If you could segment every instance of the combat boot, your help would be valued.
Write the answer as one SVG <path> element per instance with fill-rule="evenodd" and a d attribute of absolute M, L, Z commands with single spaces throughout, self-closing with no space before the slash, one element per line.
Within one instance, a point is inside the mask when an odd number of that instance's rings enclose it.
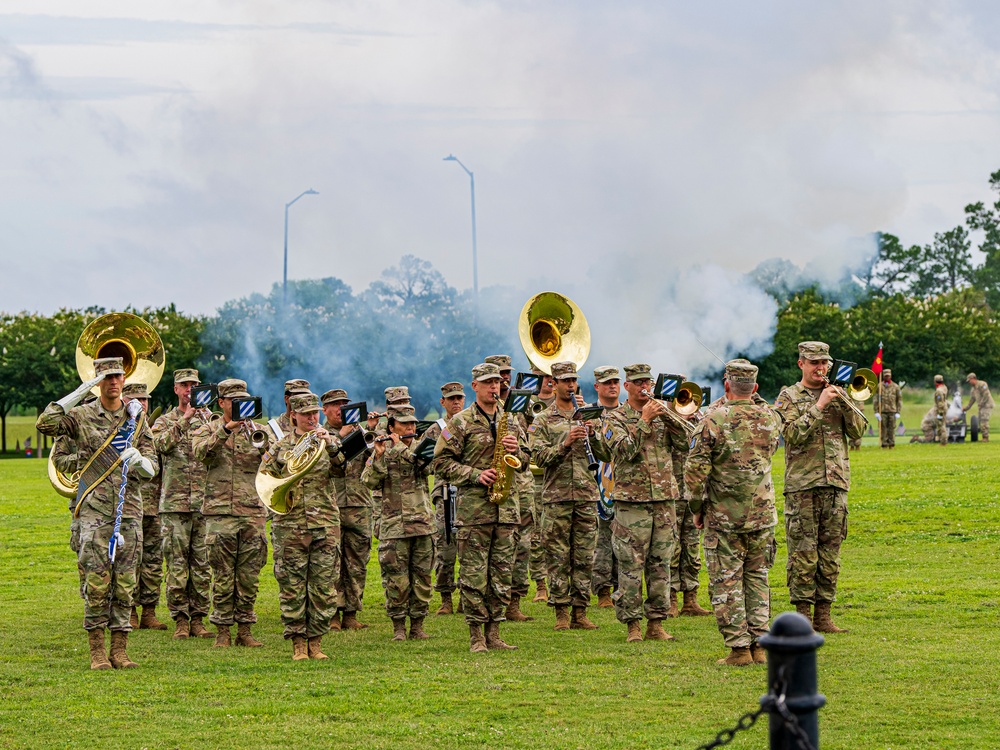
<path fill-rule="evenodd" d="M 139 619 L 137 609 L 134 605 L 131 609 L 129 624 L 131 628 L 135 629 L 139 628 Z"/>
<path fill-rule="evenodd" d="M 103 628 L 99 628 L 88 631 L 88 635 L 92 670 L 107 670 L 112 669 L 112 665 L 108 659 L 105 650 L 105 637 Z"/>
<path fill-rule="evenodd" d="M 424 631 L 423 628 L 424 617 L 410 617 L 410 624 L 409 639 L 414 640 L 420 640 L 429 639 L 431 636 Z"/>
<path fill-rule="evenodd" d="M 731 653 L 725 658 L 717 660 L 717 665 L 738 666 L 736 667 L 752 665 L 754 660 L 748 647 L 731 648 Z"/>
<path fill-rule="evenodd" d="M 755 664 L 767 664 L 767 654 L 765 649 L 757 641 L 750 645 L 750 651 L 752 659 Z"/>
<path fill-rule="evenodd" d="M 647 623 L 647 627 L 645 635 L 645 640 L 651 640 L 670 641 L 675 640 L 675 637 L 663 630 L 662 624 L 662 620 L 658 619 L 649 619 Z"/>
<path fill-rule="evenodd" d="M 561 631 L 570 629 L 571 625 L 569 615 L 569 608 L 564 605 L 555 605 L 555 609 L 556 621 L 553 629 L 556 631 Z"/>
<path fill-rule="evenodd" d="M 515 650 L 519 647 L 508 644 L 501 639 L 499 634 L 500 622 L 488 622 L 485 627 L 485 631 L 486 645 L 489 650 Z"/>
<path fill-rule="evenodd" d="M 112 666 L 116 669 L 127 668 L 135 668 L 140 665 L 130 659 L 126 652 L 128 637 L 128 633 L 124 631 L 112 631 L 111 636 L 110 661 Z"/>
<path fill-rule="evenodd" d="M 262 647 L 263 643 L 255 639 L 251 632 L 251 623 L 238 623 L 238 629 L 236 641 L 236 645 L 248 647 Z"/>
<path fill-rule="evenodd" d="M 597 606 L 600 608 L 613 608 L 614 604 L 611 595 L 611 587 L 603 587 L 597 592 L 598 596 L 598 602 Z"/>
<path fill-rule="evenodd" d="M 402 641 L 406 640 L 406 628 L 405 617 L 401 618 L 393 618 L 392 623 L 393 621 L 394 634 L 390 641 Z"/>
<path fill-rule="evenodd" d="M 139 627 L 141 629 L 168 630 L 167 626 L 158 620 L 155 614 L 155 606 L 143 606 Z"/>
<path fill-rule="evenodd" d="M 641 642 L 643 639 L 639 620 L 632 620 L 627 623 L 627 642 Z"/>
<path fill-rule="evenodd" d="M 812 605 L 808 602 L 796 602 L 795 604 L 796 612 L 804 616 L 812 625 Z"/>
<path fill-rule="evenodd" d="M 231 639 L 230 626 L 217 625 L 217 631 L 213 647 L 231 647 Z"/>
<path fill-rule="evenodd" d="M 306 638 L 301 635 L 293 635 L 291 640 L 292 640 L 293 651 L 292 660 L 297 661 L 306 660 L 310 657 L 307 652 L 307 645 Z"/>
<path fill-rule="evenodd" d="M 482 653 L 488 651 L 487 647 L 482 624 L 478 623 L 469 623 L 470 635 L 470 652 L 475 653 Z"/>
<path fill-rule="evenodd" d="M 697 602 L 697 589 L 689 591 L 685 591 L 683 598 L 683 605 L 680 611 L 680 616 L 707 616 L 713 613 L 700 607 Z"/>
<path fill-rule="evenodd" d="M 190 635 L 190 620 L 182 615 L 177 618 L 175 632 L 172 637 L 175 639 L 187 639 Z"/>
<path fill-rule="evenodd" d="M 436 615 L 450 615 L 454 613 L 453 606 L 452 596 L 450 592 L 442 592 L 441 597 L 441 607 L 437 610 Z"/>
<path fill-rule="evenodd" d="M 572 611 L 572 617 L 570 625 L 571 629 L 595 630 L 599 627 L 588 619 L 586 612 L 587 608 L 583 606 L 573 606 Z"/>
<path fill-rule="evenodd" d="M 678 617 L 679 613 L 677 599 L 677 591 L 671 589 L 669 596 L 669 601 L 668 618 L 674 618 Z"/>
<path fill-rule="evenodd" d="M 321 651 L 322 636 L 315 636 L 308 639 L 308 658 L 315 660 L 327 660 L 329 657 Z"/>
<path fill-rule="evenodd" d="M 533 603 L 548 602 L 548 593 L 545 580 L 543 579 L 536 580 L 536 593 L 533 599 Z"/>
<path fill-rule="evenodd" d="M 533 621 L 535 619 L 526 615 L 520 610 L 520 596 L 512 593 L 510 603 L 507 608 L 505 614 L 506 620 L 513 622 Z"/>
<path fill-rule="evenodd" d="M 191 636 L 201 638 L 212 638 L 213 634 L 204 626 L 202 615 L 196 615 L 191 618 L 189 632 Z"/>
<path fill-rule="evenodd" d="M 850 631 L 837 627 L 832 620 L 831 615 L 831 602 L 816 602 L 813 623 L 813 627 L 816 632 L 827 633 L 846 633 Z"/>
<path fill-rule="evenodd" d="M 369 626 L 357 620 L 357 612 L 344 612 L 343 614 L 343 618 L 339 629 L 346 630 L 356 630 L 367 629 Z"/>
<path fill-rule="evenodd" d="M 330 632 L 338 632 L 342 630 L 343 626 L 341 620 L 341 614 L 339 610 L 331 620 L 330 625 Z M 345 611 L 344 615 L 345 619 L 347 614 Z"/>

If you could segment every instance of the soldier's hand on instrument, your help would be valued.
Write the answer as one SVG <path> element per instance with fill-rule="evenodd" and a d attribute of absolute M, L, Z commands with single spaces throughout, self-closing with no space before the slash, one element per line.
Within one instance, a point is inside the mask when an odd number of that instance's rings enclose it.
<path fill-rule="evenodd" d="M 345 425 L 340 428 L 339 434 L 343 437 L 348 435 L 356 429 L 359 426 L 355 424 L 351 424 L 349 425 Z"/>
<path fill-rule="evenodd" d="M 839 396 L 839 392 L 835 385 L 830 384 L 823 388 L 817 401 L 817 406 L 820 410 L 824 410 L 828 404 Z"/>
<path fill-rule="evenodd" d="M 497 472 L 492 467 L 481 472 L 477 481 L 481 484 L 488 487 L 493 485 L 497 479 Z"/>
<path fill-rule="evenodd" d="M 388 441 L 376 441 L 374 444 L 374 451 L 376 458 L 381 457 L 385 452 Z"/>
<path fill-rule="evenodd" d="M 183 411 L 182 416 L 184 419 L 189 420 L 197 413 L 197 409 L 189 404 L 187 408 Z"/>
<path fill-rule="evenodd" d="M 574 395 L 575 403 L 577 407 L 583 407 L 586 403 L 583 397 L 580 393 L 576 393 L 572 395 Z"/>
<path fill-rule="evenodd" d="M 666 409 L 663 403 L 658 400 L 650 399 L 643 407 L 640 417 L 650 425 L 654 419 L 666 412 Z"/>
<path fill-rule="evenodd" d="M 565 447 L 571 446 L 573 442 L 586 438 L 588 434 L 588 430 L 587 427 L 581 424 L 575 424 L 570 429 L 564 442 Z"/>
<path fill-rule="evenodd" d="M 508 434 L 503 437 L 501 442 L 508 453 L 516 453 L 518 449 L 517 439 L 515 435 Z"/>

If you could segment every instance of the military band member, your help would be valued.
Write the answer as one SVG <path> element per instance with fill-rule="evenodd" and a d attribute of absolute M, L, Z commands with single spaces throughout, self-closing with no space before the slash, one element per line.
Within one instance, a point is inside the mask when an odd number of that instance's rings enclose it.
<path fill-rule="evenodd" d="M 612 600 L 612 591 L 618 580 L 618 567 L 612 548 L 611 519 L 606 520 L 599 516 L 597 522 L 598 528 L 594 556 L 592 576 L 592 587 L 598 598 L 598 608 L 611 608 L 615 605 Z M 620 373 L 618 368 L 611 366 L 600 366 L 594 369 L 594 387 L 597 394 L 597 402 L 605 408 L 605 413 L 618 408 L 621 387 Z M 595 455 L 601 462 L 599 469 L 605 495 L 612 503 L 613 514 L 613 463 L 610 463 L 610 455 L 603 454 L 601 440 L 593 440 L 592 445 Z"/>
<path fill-rule="evenodd" d="M 406 617 L 410 619 L 409 639 L 425 639 L 429 637 L 423 629 L 423 622 L 429 610 L 432 588 L 434 514 L 428 491 L 429 467 L 418 460 L 414 452 L 416 417 L 412 406 L 391 407 L 387 417 L 388 434 L 376 440 L 373 454 L 367 461 L 361 480 L 371 489 L 381 488 L 382 513 L 379 558 L 386 597 L 386 610 L 394 626 L 393 642 L 406 640 Z"/>
<path fill-rule="evenodd" d="M 497 440 L 502 444 L 502 451 L 516 457 L 525 471 L 529 462 L 524 436 L 515 420 L 507 420 L 508 432 L 501 437 L 496 436 L 503 417 L 498 403 L 501 379 L 499 367 L 483 362 L 472 369 L 472 387 L 476 394 L 476 402 L 452 418 L 437 442 L 433 470 L 436 475 L 458 487 L 456 522 L 460 564 L 460 584 L 466 619 L 470 629 L 470 651 L 480 652 L 490 649 L 514 649 L 500 638 L 500 625 L 510 601 L 510 591 L 515 551 L 514 541 L 520 514 L 516 493 L 508 493 L 496 504 L 489 500 L 490 489 L 500 477 L 493 465 Z"/>
<path fill-rule="evenodd" d="M 190 402 L 191 388 L 200 383 L 197 369 L 183 368 L 174 371 L 174 391 L 178 399 L 178 406 L 162 415 L 152 426 L 153 442 L 162 462 L 159 514 L 162 529 L 167 609 L 176 624 L 174 638 L 185 639 L 190 636 L 208 638 L 214 637 L 202 621 L 209 613 L 211 574 L 206 536 L 206 524 L 201 509 L 204 498 L 205 466 L 194 454 L 192 435 L 208 412 L 199 415 Z"/>
<path fill-rule="evenodd" d="M 64 435 L 56 438 L 53 442 L 50 454 L 50 459 L 58 471 L 67 476 L 72 476 L 77 470 L 78 460 L 75 441 Z M 79 557 L 80 547 L 80 520 L 75 514 L 76 498 L 72 496 L 69 500 L 69 511 L 71 515 L 70 540 L 70 548 L 76 556 L 80 586 L 80 598 L 85 600 L 86 584 L 86 572 Z"/>
<path fill-rule="evenodd" d="M 581 629 L 593 630 L 598 628 L 586 615 L 591 593 L 591 575 L 597 536 L 597 503 L 599 498 L 594 471 L 590 467 L 586 447 L 594 430 L 585 423 L 572 420 L 578 406 L 575 396 L 578 380 L 575 362 L 557 362 L 551 366 L 556 395 L 553 405 L 539 415 L 528 429 L 531 454 L 535 463 L 544 470 L 542 497 L 545 521 L 541 536 L 548 558 L 549 605 L 555 608 L 555 630 Z"/>
<path fill-rule="evenodd" d="M 828 345 L 822 342 L 810 341 L 798 344 L 798 365 L 803 375 L 799 383 L 783 388 L 775 403 L 774 410 L 782 422 L 781 432 L 785 442 L 785 517 L 788 552 L 787 574 L 790 598 L 799 613 L 811 618 L 817 632 L 843 632 L 831 620 L 831 608 L 835 595 L 840 566 L 840 547 L 847 534 L 847 497 L 850 486 L 850 463 L 846 441 L 864 434 L 865 420 L 848 407 L 836 387 L 827 384 L 826 374 L 832 360 Z"/>
<path fill-rule="evenodd" d="M 899 418 L 902 407 L 902 398 L 900 386 L 892 381 L 892 370 L 886 367 L 881 374 L 881 380 L 873 401 L 873 408 L 876 419 L 879 423 L 881 448 L 894 448 L 895 440 L 896 422 Z"/>
<path fill-rule="evenodd" d="M 773 563 L 776 549 L 774 530 L 777 521 L 771 463 L 780 435 L 780 421 L 767 405 L 753 402 L 758 368 L 743 358 L 726 363 L 724 387 L 727 403 L 707 414 L 693 440 L 693 446 L 686 462 L 685 480 L 696 527 L 706 527 L 704 545 L 712 588 L 712 601 L 719 629 L 731 653 L 718 664 L 740 666 L 766 662 L 766 653 L 757 641 L 768 629 L 770 610 L 768 571 Z"/>
<path fill-rule="evenodd" d="M 232 399 L 249 397 L 245 380 L 228 379 L 218 383 L 220 415 L 197 427 L 192 437 L 195 456 L 205 464 L 207 470 L 202 511 L 206 521 L 206 541 L 213 578 L 211 621 L 218 627 L 214 647 L 228 647 L 232 644 L 230 626 L 238 624 L 237 645 L 256 647 L 264 645 L 252 637 L 251 626 L 257 619 L 254 609 L 259 583 L 259 574 L 267 559 L 267 546 L 265 530 L 266 510 L 256 492 L 255 477 L 268 443 L 255 446 L 250 441 L 251 430 L 259 429 L 256 423 L 232 419 Z"/>
<path fill-rule="evenodd" d="M 363 598 L 372 543 L 372 492 L 362 483 L 361 478 L 368 452 L 366 450 L 345 463 L 333 467 L 334 484 L 340 516 L 341 542 L 340 568 L 337 588 L 343 598 L 342 623 L 335 616 L 331 622 L 331 630 L 347 629 L 352 630 L 366 629 L 368 625 L 359 621 L 357 615 L 363 608 Z M 362 429 L 359 423 L 344 425 L 340 408 L 350 402 L 347 392 L 342 389 L 332 389 L 322 395 L 321 400 L 327 428 L 342 440 L 355 431 Z"/>
<path fill-rule="evenodd" d="M 944 377 L 939 374 L 934 376 L 935 391 L 934 394 L 934 404 L 936 416 L 936 433 L 937 442 L 942 446 L 947 446 L 949 433 L 947 422 L 947 413 L 949 401 L 947 388 L 944 382 Z"/>
<path fill-rule="evenodd" d="M 544 509 L 541 497 L 543 482 L 543 471 L 536 466 L 531 471 L 534 484 L 533 504 L 534 514 L 534 524 L 531 535 L 529 565 L 530 576 L 536 585 L 536 593 L 532 601 L 536 603 L 544 603 L 548 601 L 548 593 L 546 585 L 546 555 L 542 543 L 542 529 Z M 533 364 L 530 371 L 541 378 L 540 392 L 532 398 L 533 406 L 537 403 L 549 408 L 555 399 L 554 382 L 551 376 Z"/>
<path fill-rule="evenodd" d="M 974 405 L 978 405 L 978 418 L 981 440 L 989 443 L 989 423 L 992 410 L 995 404 L 986 381 L 979 380 L 975 373 L 969 373 L 966 378 L 971 387 L 970 401 L 963 411 L 968 412 Z"/>
<path fill-rule="evenodd" d="M 161 471 L 152 478 L 139 478 L 138 485 L 143 504 L 142 528 L 143 538 L 137 569 L 138 586 L 132 609 L 131 620 L 132 628 L 166 630 L 167 626 L 159 621 L 154 611 L 159 602 L 163 573 L 162 534 L 159 515 L 159 500 L 161 488 Z M 124 404 L 134 400 L 140 403 L 145 414 L 149 413 L 149 396 L 146 383 L 132 383 L 124 386 L 122 393 Z M 142 617 L 138 617 L 136 606 L 142 606 Z"/>
<path fill-rule="evenodd" d="M 131 610 L 136 583 L 138 555 L 142 542 L 142 501 L 135 479 L 139 476 L 152 477 L 158 470 L 157 460 L 143 412 L 134 416 L 134 434 L 129 429 L 130 416 L 121 397 L 125 371 L 121 357 L 94 360 L 95 377 L 58 401 L 49 404 L 35 423 L 38 431 L 51 437 L 67 436 L 75 442 L 77 451 L 77 469 L 81 471 L 76 512 L 80 522 L 80 560 L 86 575 L 84 628 L 88 633 L 92 669 L 129 668 L 137 666 L 126 653 Z M 123 465 L 127 473 L 122 506 L 120 527 L 116 529 Z M 95 385 L 99 386 L 100 397 L 90 403 L 76 406 Z M 106 628 L 111 630 L 110 662 L 104 651 Z M 110 553 L 113 536 L 117 539 L 113 561 Z M 131 447 L 125 447 L 127 437 L 131 438 Z"/>
<path fill-rule="evenodd" d="M 310 382 L 304 379 L 292 379 L 285 382 L 284 387 L 284 398 L 285 410 L 276 420 L 278 426 L 282 434 L 286 434 L 292 430 L 294 426 L 292 415 L 291 398 L 295 395 L 312 392 Z M 276 441 L 279 436 L 272 431 L 272 436 Z"/>
<path fill-rule="evenodd" d="M 290 398 L 293 428 L 264 454 L 262 465 L 276 475 L 282 474 L 291 456 L 311 445 L 322 446 L 315 463 L 286 493 L 287 513 L 274 513 L 272 520 L 274 544 L 274 572 L 279 588 L 279 603 L 285 639 L 293 642 L 293 660 L 317 659 L 321 660 L 329 658 L 322 652 L 322 640 L 336 616 L 339 596 L 337 585 L 341 567 L 341 527 L 334 480 L 334 467 L 344 462 L 340 441 L 325 428 L 319 426 L 320 399 L 313 393 L 296 393 Z"/>
<path fill-rule="evenodd" d="M 669 613 L 670 562 L 675 541 L 675 503 L 679 495 L 678 486 L 672 470 L 672 451 L 688 448 L 686 434 L 672 421 L 666 421 L 664 403 L 644 395 L 654 387 L 649 364 L 634 364 L 625 367 L 627 400 L 620 408 L 608 414 L 602 428 L 601 441 L 614 462 L 615 498 L 615 518 L 612 525 L 613 549 L 619 565 L 619 586 L 613 597 L 618 620 L 628 626 L 627 642 L 641 641 L 643 637 L 640 625 L 643 614 L 647 619 L 646 639 L 673 640 L 673 636 L 663 630 L 662 621 Z M 646 600 L 643 604 L 643 577 L 646 583 Z"/>

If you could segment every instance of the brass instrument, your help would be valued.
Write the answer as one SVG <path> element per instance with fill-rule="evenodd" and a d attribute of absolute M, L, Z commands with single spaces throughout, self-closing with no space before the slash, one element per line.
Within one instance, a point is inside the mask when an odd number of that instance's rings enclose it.
<path fill-rule="evenodd" d="M 125 372 L 125 384 L 144 383 L 148 392 L 152 392 L 162 377 L 165 357 L 162 341 L 152 325 L 140 317 L 130 313 L 110 313 L 99 317 L 86 326 L 78 340 L 75 351 L 75 359 L 78 373 L 83 383 L 96 377 L 92 360 L 107 357 L 122 356 Z M 48 464 L 48 475 L 55 492 L 70 499 L 77 495 L 79 474 L 67 475 L 59 471 L 55 466 L 50 453 Z M 99 396 L 99 385 L 91 391 Z"/>
<path fill-rule="evenodd" d="M 857 368 L 851 382 L 846 391 L 838 386 L 834 386 L 842 403 L 868 424 L 869 422 L 862 409 L 851 401 L 864 402 L 873 396 L 879 385 L 878 378 L 873 371 L 868 368 Z M 832 385 L 825 372 L 821 372 L 820 376 L 827 385 Z"/>
<path fill-rule="evenodd" d="M 674 400 L 674 408 L 677 413 L 683 416 L 689 416 L 697 412 L 700 408 L 703 401 L 703 393 L 701 387 L 690 381 L 684 381 L 679 387 Z"/>
<path fill-rule="evenodd" d="M 544 401 L 537 400 L 530 403 L 529 409 L 530 413 L 534 417 L 539 415 L 548 408 Z"/>
<path fill-rule="evenodd" d="M 529 299 L 522 308 L 518 324 L 518 333 L 521 344 L 529 361 L 533 365 L 547 374 L 551 374 L 551 365 L 556 362 L 572 360 L 580 371 L 590 352 L 591 338 L 589 326 L 580 308 L 567 297 L 555 292 L 542 292 Z"/>
<path fill-rule="evenodd" d="M 666 410 L 662 416 L 665 421 L 671 422 L 682 429 L 685 435 L 689 438 L 693 437 L 694 433 L 697 429 L 696 426 L 685 419 L 672 409 L 669 403 L 661 400 L 660 403 L 663 404 Z M 644 389 L 640 392 L 651 400 L 657 401 L 652 393 Z"/>
<path fill-rule="evenodd" d="M 240 429 L 242 433 L 255 449 L 259 450 L 264 447 L 269 443 L 269 438 L 266 432 L 261 429 L 255 429 L 250 426 L 252 424 L 256 425 L 256 422 L 240 421 Z"/>
<path fill-rule="evenodd" d="M 282 474 L 277 475 L 264 468 L 263 462 L 258 470 L 255 480 L 255 484 L 258 495 L 265 506 L 278 514 L 286 514 L 292 506 L 292 502 L 287 496 L 290 489 L 316 465 L 326 447 L 326 441 L 314 430 L 300 437 L 289 453 Z"/>
<path fill-rule="evenodd" d="M 522 462 L 514 455 L 506 452 L 506 448 L 502 445 L 502 439 L 508 434 L 508 412 L 504 411 L 500 396 L 496 395 L 496 406 L 502 411 L 497 423 L 495 444 L 493 460 L 491 466 L 497 473 L 497 479 L 488 491 L 488 499 L 491 503 L 499 504 L 509 495 L 513 478 L 513 472 L 521 468 Z"/>

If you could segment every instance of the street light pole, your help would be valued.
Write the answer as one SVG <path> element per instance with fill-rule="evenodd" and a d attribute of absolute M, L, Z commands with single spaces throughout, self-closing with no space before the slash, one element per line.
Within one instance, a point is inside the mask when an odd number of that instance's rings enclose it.
<path fill-rule="evenodd" d="M 476 223 L 475 196 L 475 190 L 474 173 L 465 166 L 458 158 L 450 154 L 442 160 L 455 162 L 468 174 L 470 181 L 472 232 L 473 277 L 474 298 L 478 308 L 478 271 L 477 248 Z"/>
<path fill-rule="evenodd" d="M 288 266 L 288 226 L 289 208 L 302 197 L 306 195 L 315 195 L 319 192 L 312 189 L 308 189 L 294 198 L 293 200 L 285 204 L 284 221 L 284 253 L 283 276 L 283 306 L 287 306 L 287 288 Z"/>

